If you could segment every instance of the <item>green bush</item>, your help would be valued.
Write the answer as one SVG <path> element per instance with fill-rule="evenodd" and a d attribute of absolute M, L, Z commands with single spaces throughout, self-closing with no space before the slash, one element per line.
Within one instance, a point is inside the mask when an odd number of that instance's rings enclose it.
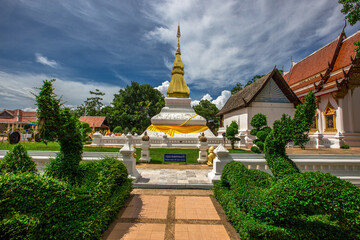
<path fill-rule="evenodd" d="M 6 154 L 1 162 L 0 167 L 0 171 L 17 174 L 16 173 L 30 172 L 34 172 L 35 173 L 39 171 L 36 168 L 36 164 L 28 154 L 24 146 L 19 143 L 11 150 Z"/>
<path fill-rule="evenodd" d="M 250 149 L 255 153 L 262 153 L 264 150 L 264 143 L 267 137 L 271 131 L 271 128 L 267 126 L 267 117 L 263 114 L 259 113 L 255 115 L 254 115 L 250 123 L 253 128 L 250 132 L 250 134 L 257 137 L 253 142 L 256 146 L 254 146 Z"/>
<path fill-rule="evenodd" d="M 225 166 L 221 180 L 214 184 L 214 196 L 223 207 L 228 219 L 239 233 L 241 239 L 358 239 L 360 235 L 360 207 L 360 189 L 350 183 L 330 175 L 317 172 L 292 174 L 287 177 L 277 180 L 269 174 L 251 169 L 247 169 L 241 162 L 231 162 Z"/>
<path fill-rule="evenodd" d="M 226 129 L 226 135 L 225 133 L 226 138 L 230 140 L 231 142 L 232 149 L 236 148 L 235 147 L 235 142 L 240 140 L 236 136 L 238 133 L 238 123 L 237 125 L 236 121 L 232 121 L 232 122 Z"/>
<path fill-rule="evenodd" d="M 122 207 L 128 197 L 131 190 L 131 180 L 127 178 L 127 172 L 125 167 L 121 161 L 114 162 L 114 159 L 106 159 L 104 160 L 81 163 L 79 168 L 79 172 L 81 176 L 77 183 L 82 183 L 75 185 L 49 177 L 31 173 L 15 174 L 5 174 L 0 177 L 0 197 L 1 201 L 0 208 L 0 235 L 5 239 L 100 239 L 101 234 L 107 229 L 109 224 L 116 215 L 120 207 Z"/>
<path fill-rule="evenodd" d="M 113 129 L 113 133 L 122 133 L 123 131 L 122 127 L 120 126 L 118 126 Z"/>
<path fill-rule="evenodd" d="M 347 144 L 342 143 L 340 146 L 341 149 L 348 149 L 351 147 Z"/>

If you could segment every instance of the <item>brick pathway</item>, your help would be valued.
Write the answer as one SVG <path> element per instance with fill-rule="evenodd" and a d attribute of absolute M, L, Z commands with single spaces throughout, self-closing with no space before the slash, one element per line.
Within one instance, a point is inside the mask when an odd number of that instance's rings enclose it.
<path fill-rule="evenodd" d="M 154 190 L 149 189 L 145 191 L 137 190 L 132 196 L 128 202 L 127 207 L 121 210 L 118 215 L 109 228 L 104 234 L 102 239 L 113 240 L 125 239 L 128 240 L 138 240 L 142 239 L 147 240 L 193 240 L 226 240 L 239 239 L 238 235 L 231 225 L 226 221 L 226 217 L 221 207 L 214 198 L 209 196 L 210 191 L 204 192 L 208 194 L 199 194 L 199 191 L 187 191 L 175 190 L 158 192 Z"/>

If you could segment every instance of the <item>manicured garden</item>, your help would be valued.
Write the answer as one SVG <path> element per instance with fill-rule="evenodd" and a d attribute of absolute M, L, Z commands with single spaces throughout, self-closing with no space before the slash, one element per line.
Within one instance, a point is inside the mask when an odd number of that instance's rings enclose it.
<path fill-rule="evenodd" d="M 297 145 L 303 146 L 308 140 L 307 134 L 315 111 L 315 97 L 311 92 L 305 99 L 305 104 L 299 105 L 293 118 L 285 115 L 279 120 L 274 123 L 273 128 L 267 135 L 264 145 L 265 158 L 273 175 L 254 169 L 248 169 L 240 162 L 232 162 L 227 164 L 222 172 L 221 181 L 214 183 L 214 195 L 224 209 L 228 219 L 239 233 L 241 239 L 360 239 L 360 189 L 354 185 L 329 174 L 318 172 L 301 173 L 295 164 L 285 153 L 286 144 L 292 141 Z"/>
<path fill-rule="evenodd" d="M 122 162 L 112 158 L 107 158 L 97 161 L 80 162 L 83 151 L 82 136 L 78 119 L 66 108 L 61 107 L 60 100 L 55 98 L 52 85 L 53 80 L 49 81 L 45 80 L 37 99 L 40 137 L 42 141 L 55 146 L 52 142 L 57 142 L 60 147 L 57 156 L 50 161 L 42 175 L 38 173 L 34 163 L 23 146 L 19 144 L 13 147 L 0 162 L 0 235 L 2 239 L 99 239 L 108 226 L 127 199 L 132 189 L 132 184 L 125 166 Z"/>

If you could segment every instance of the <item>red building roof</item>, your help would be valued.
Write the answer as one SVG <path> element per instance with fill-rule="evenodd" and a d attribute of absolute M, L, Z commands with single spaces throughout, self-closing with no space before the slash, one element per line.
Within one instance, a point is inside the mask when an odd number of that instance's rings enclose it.
<path fill-rule="evenodd" d="M 0 123 L 23 123 L 32 123 L 37 121 L 37 119 L 36 112 L 26 112 L 22 110 L 18 109 L 14 110 L 6 110 L 6 109 L 0 112 Z"/>
<path fill-rule="evenodd" d="M 78 119 L 82 122 L 84 122 L 88 123 L 90 127 L 99 128 L 104 128 L 108 129 L 109 127 L 109 125 L 106 119 L 106 117 L 102 116 L 83 116 Z"/>
<path fill-rule="evenodd" d="M 351 68 L 354 68 L 356 52 L 354 42 L 359 41 L 360 39 L 360 31 L 347 38 L 343 30 L 338 38 L 300 61 L 292 65 L 290 71 L 284 75 L 284 78 L 298 97 L 302 97 L 312 90 L 320 95 L 322 94 L 318 92 L 333 91 L 338 91 L 340 86 L 339 84 L 346 78 L 346 74 L 349 73 Z"/>

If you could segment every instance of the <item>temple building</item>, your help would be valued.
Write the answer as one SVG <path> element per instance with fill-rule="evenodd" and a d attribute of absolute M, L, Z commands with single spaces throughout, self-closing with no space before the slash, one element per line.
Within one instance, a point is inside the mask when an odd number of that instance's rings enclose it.
<path fill-rule="evenodd" d="M 165 106 L 160 113 L 151 118 L 151 124 L 147 129 L 148 136 L 163 136 L 166 134 L 171 137 L 182 137 L 192 139 L 197 139 L 200 133 L 204 132 L 206 137 L 215 137 L 206 125 L 206 120 L 202 117 L 196 114 L 191 105 L 191 98 L 189 97 L 190 91 L 184 79 L 184 66 L 181 58 L 180 43 L 180 27 L 179 25 L 177 34 L 178 42 L 173 65 L 172 76 L 167 92 L 167 96 L 165 99 Z"/>
<path fill-rule="evenodd" d="M 340 146 L 336 143 L 340 138 L 342 142 L 351 146 L 360 146 L 360 105 L 360 66 L 359 59 L 356 55 L 356 47 L 353 43 L 360 40 L 360 30 L 348 38 L 343 30 L 336 39 L 298 62 L 293 62 L 289 72 L 284 75 L 285 80 L 300 100 L 310 91 L 314 91 L 317 102 L 317 107 L 316 114 L 309 137 L 321 136 L 322 145 L 326 147 L 336 148 Z"/>
<path fill-rule="evenodd" d="M 252 146 L 252 141 L 256 138 L 250 134 L 251 127 L 250 122 L 254 115 L 261 113 L 267 116 L 268 126 L 272 127 L 274 121 L 280 119 L 283 114 L 287 114 L 291 116 L 294 114 L 296 105 L 301 102 L 290 88 L 282 76 L 275 67 L 272 71 L 248 86 L 231 96 L 217 115 L 221 118 L 222 125 L 219 129 L 219 134 L 225 133 L 228 126 L 234 121 L 239 125 L 239 133 L 245 135 L 245 145 L 248 147 Z"/>
<path fill-rule="evenodd" d="M 36 111 L 31 112 L 27 112 L 19 109 L 13 110 L 8 110 L 4 109 L 6 110 L 0 111 L 0 133 L 2 133 L 5 131 L 9 131 L 9 132 L 13 131 L 17 129 L 25 129 L 34 128 L 35 124 L 33 123 L 37 122 L 37 118 Z"/>

